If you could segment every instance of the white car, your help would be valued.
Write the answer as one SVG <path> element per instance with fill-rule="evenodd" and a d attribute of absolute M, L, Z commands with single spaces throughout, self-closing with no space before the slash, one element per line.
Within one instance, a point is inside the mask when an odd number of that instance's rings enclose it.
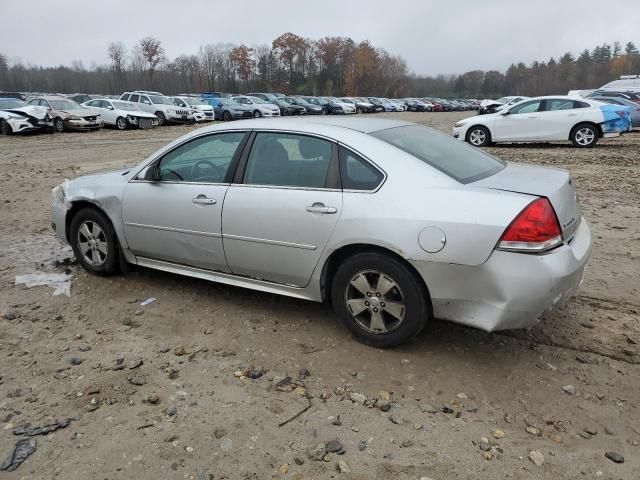
<path fill-rule="evenodd" d="M 196 122 L 209 121 L 213 121 L 215 118 L 214 110 L 211 105 L 196 97 L 186 96 L 175 96 L 173 99 L 174 104 L 182 108 L 193 110 L 193 117 Z"/>
<path fill-rule="evenodd" d="M 11 98 L 0 98 L 0 134 L 7 135 L 31 131 L 40 130 L 53 131 L 53 121 L 48 115 L 48 110 L 43 107 L 29 105 L 22 100 Z"/>
<path fill-rule="evenodd" d="M 577 147 L 593 147 L 601 137 L 617 136 L 631 129 L 631 107 L 607 104 L 579 97 L 559 96 L 547 96 L 528 99 L 493 114 L 469 117 L 456 123 L 453 129 L 453 137 L 478 147 L 483 147 L 495 142 L 531 142 L 570 141 Z"/>
<path fill-rule="evenodd" d="M 121 95 L 120 100 L 128 101 L 136 104 L 142 110 L 153 114 L 158 118 L 158 122 L 160 126 L 164 125 L 169 122 L 178 123 L 189 123 L 193 121 L 192 113 L 192 109 L 186 109 L 175 106 L 171 98 L 163 95 L 159 92 L 137 91 L 132 92 L 126 92 Z"/>
<path fill-rule="evenodd" d="M 345 115 L 346 114 L 355 114 L 356 112 L 356 108 L 355 104 L 352 103 L 348 103 L 343 100 L 339 98 L 332 97 L 328 97 L 333 103 L 341 107 Z"/>
<path fill-rule="evenodd" d="M 232 97 L 233 100 L 240 104 L 253 109 L 253 118 L 268 117 L 280 117 L 280 110 L 279 106 L 268 102 L 260 98 L 246 95 L 238 95 Z"/>
<path fill-rule="evenodd" d="M 520 101 L 530 98 L 525 96 L 505 96 L 507 97 L 502 97 L 496 100 L 490 99 L 486 99 L 481 101 L 479 109 L 479 114 L 485 114 L 494 113 L 499 111 L 505 108 L 520 102 Z"/>
<path fill-rule="evenodd" d="M 105 98 L 101 99 L 96 99 L 88 101 L 82 104 L 86 108 L 99 112 L 105 124 L 116 128 L 120 130 L 125 130 L 129 128 L 133 128 L 148 129 L 158 125 L 158 118 L 153 114 L 140 110 L 136 104 L 120 100 L 115 100 Z"/>

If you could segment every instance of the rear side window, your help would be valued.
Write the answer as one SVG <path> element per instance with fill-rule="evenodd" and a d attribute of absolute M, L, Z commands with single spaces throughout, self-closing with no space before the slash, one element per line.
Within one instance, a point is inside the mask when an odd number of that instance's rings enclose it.
<path fill-rule="evenodd" d="M 384 175 L 372 165 L 356 154 L 340 146 L 340 164 L 342 187 L 346 190 L 357 190 L 368 191 L 375 190 L 384 179 Z"/>
<path fill-rule="evenodd" d="M 548 100 L 547 99 L 546 110 L 549 111 L 566 110 L 575 108 L 573 100 L 561 99 L 552 99 Z"/>
<path fill-rule="evenodd" d="M 491 176 L 505 168 L 505 164 L 478 149 L 472 147 L 456 140 L 446 135 L 423 126 L 411 125 L 381 130 L 370 134 L 408 153 L 461 183 L 466 184 Z"/>
<path fill-rule="evenodd" d="M 574 109 L 585 108 L 589 108 L 590 106 L 588 103 L 579 101 L 573 101 L 574 105 L 573 107 Z"/>
<path fill-rule="evenodd" d="M 281 133 L 258 133 L 255 139 L 247 162 L 244 180 L 245 184 L 295 187 L 324 188 L 332 155 L 332 144 L 328 141 L 313 137 L 301 135 Z"/>

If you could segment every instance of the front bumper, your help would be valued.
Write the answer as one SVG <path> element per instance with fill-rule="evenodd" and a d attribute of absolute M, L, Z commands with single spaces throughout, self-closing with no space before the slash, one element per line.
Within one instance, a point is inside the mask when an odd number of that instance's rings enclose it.
<path fill-rule="evenodd" d="M 452 132 L 453 138 L 454 138 L 461 141 L 465 141 L 466 136 L 466 132 L 468 128 L 466 125 L 461 127 L 455 127 L 455 125 Z"/>
<path fill-rule="evenodd" d="M 584 217 L 572 240 L 545 254 L 538 255 L 497 251 L 483 264 L 475 267 L 419 261 L 412 262 L 427 284 L 431 294 L 435 317 L 475 327 L 487 331 L 530 327 L 538 323 L 542 314 L 556 308 L 573 295 L 582 282 L 585 268 L 591 253 L 592 243 L 589 227 Z"/>
<path fill-rule="evenodd" d="M 83 119 L 76 120 L 68 119 L 64 121 L 65 127 L 69 129 L 76 130 L 86 130 L 102 128 L 104 124 L 103 120 L 99 119 L 93 120 L 94 121 Z"/>
<path fill-rule="evenodd" d="M 53 121 L 49 120 L 43 120 L 32 118 L 8 118 L 6 120 L 11 127 L 13 133 L 21 133 L 40 130 L 45 129 L 49 129 L 53 127 Z"/>

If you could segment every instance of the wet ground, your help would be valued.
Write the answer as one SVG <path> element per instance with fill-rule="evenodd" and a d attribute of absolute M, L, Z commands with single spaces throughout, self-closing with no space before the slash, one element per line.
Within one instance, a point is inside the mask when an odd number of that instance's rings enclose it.
<path fill-rule="evenodd" d="M 601 142 L 595 149 L 579 150 L 566 145 L 512 145 L 488 149 L 502 159 L 570 169 L 596 243 L 583 286 L 576 297 L 531 330 L 491 334 L 436 321 L 414 342 L 394 350 L 380 351 L 354 343 L 325 306 L 140 269 L 123 276 L 100 278 L 87 275 L 70 261 L 70 251 L 53 239 L 48 218 L 50 189 L 65 179 L 98 170 L 133 164 L 193 127 L 164 127 L 149 131 L 79 133 L 0 138 L 0 165 L 2 169 L 0 241 L 0 463 L 21 437 L 12 433 L 16 427 L 73 418 L 69 425 L 45 436 L 35 436 L 36 450 L 15 472 L 3 474 L 5 478 L 118 479 L 141 478 L 250 479 L 276 478 L 413 479 L 577 478 L 640 479 L 640 327 L 639 323 L 640 187 L 640 133 Z M 15 285 L 15 275 L 46 272 L 72 274 L 71 295 L 52 296 L 53 288 Z M 447 131 L 466 113 L 416 114 L 391 114 Z M 606 452 L 620 453 L 626 460 L 620 465 L 605 457 Z M 139 302 L 152 296 L 158 300 L 143 307 Z M 300 416 L 279 427 L 309 405 Z"/>

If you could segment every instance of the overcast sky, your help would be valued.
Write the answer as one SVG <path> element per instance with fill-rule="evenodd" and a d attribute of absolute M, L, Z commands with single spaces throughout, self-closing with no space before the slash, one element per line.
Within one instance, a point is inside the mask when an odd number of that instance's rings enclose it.
<path fill-rule="evenodd" d="M 405 58 L 411 71 L 423 74 L 456 73 L 474 69 L 506 69 L 511 62 L 545 60 L 568 51 L 576 52 L 606 42 L 633 41 L 640 46 L 640 0 L 618 0 L 610 4 L 604 0 L 286 0 L 62 0 L 0 0 L 0 51 L 10 59 L 19 58 L 24 62 L 49 66 L 80 60 L 86 65 L 107 63 L 106 48 L 109 41 L 120 40 L 129 48 L 142 37 L 149 35 L 160 38 L 170 59 L 182 53 L 197 53 L 199 46 L 207 43 L 226 42 L 251 45 L 268 44 L 279 34 L 288 31 L 314 39 L 326 36 L 349 36 L 357 41 L 367 40 Z"/>

